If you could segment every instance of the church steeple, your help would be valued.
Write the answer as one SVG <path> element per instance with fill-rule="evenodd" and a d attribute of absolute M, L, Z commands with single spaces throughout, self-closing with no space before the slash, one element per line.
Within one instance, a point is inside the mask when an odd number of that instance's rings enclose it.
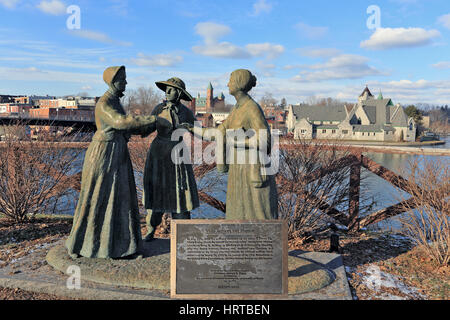
<path fill-rule="evenodd" d="M 373 96 L 368 87 L 368 85 L 366 85 L 366 87 L 360 96 L 361 97 L 365 96 L 367 93 L 367 96 L 372 97 L 373 97 Z"/>
<path fill-rule="evenodd" d="M 378 100 L 383 100 L 384 99 L 382 93 L 380 89 L 380 92 L 378 96 Z"/>
<path fill-rule="evenodd" d="M 210 82 L 207 88 L 206 106 L 207 111 L 210 112 L 213 107 L 213 103 L 214 97 L 213 88 L 211 82 Z"/>
<path fill-rule="evenodd" d="M 368 87 L 368 85 L 366 85 L 366 87 L 362 93 L 359 97 L 359 99 L 358 99 L 360 102 L 365 101 L 370 99 L 374 99 L 374 97 L 370 91 Z"/>

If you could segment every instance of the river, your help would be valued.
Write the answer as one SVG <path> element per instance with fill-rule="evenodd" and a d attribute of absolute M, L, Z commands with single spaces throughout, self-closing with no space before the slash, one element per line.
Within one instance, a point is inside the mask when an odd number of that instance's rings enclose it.
<path fill-rule="evenodd" d="M 362 186 L 362 192 L 365 192 L 365 197 L 372 198 L 376 203 L 372 211 L 376 211 L 394 204 L 409 197 L 406 193 L 401 192 L 389 183 L 364 169 L 363 168 L 362 173 L 366 178 Z M 450 164 L 450 156 L 428 156 L 401 154 L 385 153 L 377 153 L 372 152 L 364 154 L 376 162 L 398 174 L 404 175 L 408 168 L 409 163 L 417 159 L 421 162 L 439 160 L 444 162 Z M 214 171 L 199 182 L 200 187 L 204 183 L 217 178 L 220 182 L 212 189 L 207 192 L 219 200 L 225 202 L 226 198 L 226 191 L 227 175 L 219 175 Z M 223 218 L 225 214 L 203 203 L 200 207 L 192 212 L 192 217 L 205 219 L 212 218 Z M 63 214 L 73 214 L 77 199 L 78 194 L 74 192 L 60 200 L 58 206 L 58 213 Z M 378 228 L 396 230 L 400 229 L 401 225 L 395 217 L 372 226 L 368 229 Z M 446 145 L 429 146 L 433 148 L 450 148 L 450 136 L 444 138 Z M 74 172 L 81 168 L 84 155 L 84 151 L 80 156 L 73 171 Z M 140 178 L 136 178 L 137 185 L 141 183 Z"/>

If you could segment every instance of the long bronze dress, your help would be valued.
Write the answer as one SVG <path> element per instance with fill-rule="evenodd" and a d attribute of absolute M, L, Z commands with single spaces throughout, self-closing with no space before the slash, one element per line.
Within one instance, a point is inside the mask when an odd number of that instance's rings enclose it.
<path fill-rule="evenodd" d="M 171 157 L 173 148 L 180 143 L 184 143 L 181 138 L 177 141 L 171 141 L 171 137 L 172 133 L 178 124 L 185 123 L 194 124 L 195 118 L 191 110 L 182 104 L 170 107 L 166 106 L 166 103 L 162 103 L 154 108 L 152 115 L 167 119 L 172 123 L 172 128 L 162 127 L 157 124 L 157 135 L 153 141 L 147 155 L 144 173 L 144 207 L 153 211 L 153 212 L 184 213 L 191 211 L 199 206 L 199 201 L 197 187 L 191 163 L 185 163 L 175 164 Z"/>
<path fill-rule="evenodd" d="M 78 254 L 85 257 L 94 258 L 118 258 L 135 254 L 138 250 L 142 241 L 137 196 L 134 175 L 127 145 L 128 136 L 132 133 L 136 133 L 143 129 L 150 131 L 152 127 L 156 127 L 155 117 L 136 117 L 126 116 L 118 96 L 108 90 L 96 104 L 95 115 L 97 130 L 87 150 L 83 166 L 80 197 L 75 212 L 72 230 L 66 244 L 69 254 Z M 111 83 L 117 71 L 107 77 Z"/>
<path fill-rule="evenodd" d="M 255 220 L 278 219 L 278 199 L 275 179 L 273 175 L 267 175 L 261 174 L 261 166 L 259 158 L 257 164 L 245 164 L 231 163 L 228 167 L 228 181 L 226 201 L 226 219 L 235 220 Z M 251 129 L 255 130 L 258 135 L 259 130 L 265 130 L 267 134 L 268 139 L 267 143 L 270 144 L 270 130 L 261 108 L 254 100 L 249 97 L 242 105 L 236 104 L 229 116 L 218 128 L 222 133 L 226 137 L 226 130 L 235 129 L 242 129 L 245 131 Z M 245 149 L 246 159 L 249 159 L 249 150 Z"/>

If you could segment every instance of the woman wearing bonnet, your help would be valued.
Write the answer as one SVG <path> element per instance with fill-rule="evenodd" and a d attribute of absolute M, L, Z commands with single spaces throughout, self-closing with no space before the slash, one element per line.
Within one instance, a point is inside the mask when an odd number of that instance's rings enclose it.
<path fill-rule="evenodd" d="M 74 258 L 81 256 L 91 258 L 121 258 L 135 255 L 138 251 L 142 241 L 136 188 L 132 166 L 127 145 L 128 139 L 132 134 L 143 134 L 156 129 L 156 123 L 160 126 L 171 126 L 170 122 L 155 116 L 134 116 L 126 115 L 120 101 L 127 84 L 125 66 L 107 68 L 103 74 L 103 78 L 109 88 L 96 104 L 95 111 L 95 118 L 97 130 L 86 152 L 82 173 L 81 188 L 80 194 L 74 217 L 72 230 L 66 242 L 66 247 L 70 256 Z"/>

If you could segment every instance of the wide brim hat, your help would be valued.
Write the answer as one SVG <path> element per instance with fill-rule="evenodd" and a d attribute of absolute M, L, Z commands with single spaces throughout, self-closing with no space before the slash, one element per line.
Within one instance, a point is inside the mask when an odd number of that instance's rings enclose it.
<path fill-rule="evenodd" d="M 184 82 L 180 79 L 176 77 L 172 77 L 174 78 L 171 78 L 166 81 L 161 81 L 155 82 L 158 88 L 165 92 L 168 85 L 169 86 L 179 89 L 182 93 L 180 98 L 183 100 L 188 101 L 192 101 L 193 97 L 186 91 L 186 87 Z"/>

